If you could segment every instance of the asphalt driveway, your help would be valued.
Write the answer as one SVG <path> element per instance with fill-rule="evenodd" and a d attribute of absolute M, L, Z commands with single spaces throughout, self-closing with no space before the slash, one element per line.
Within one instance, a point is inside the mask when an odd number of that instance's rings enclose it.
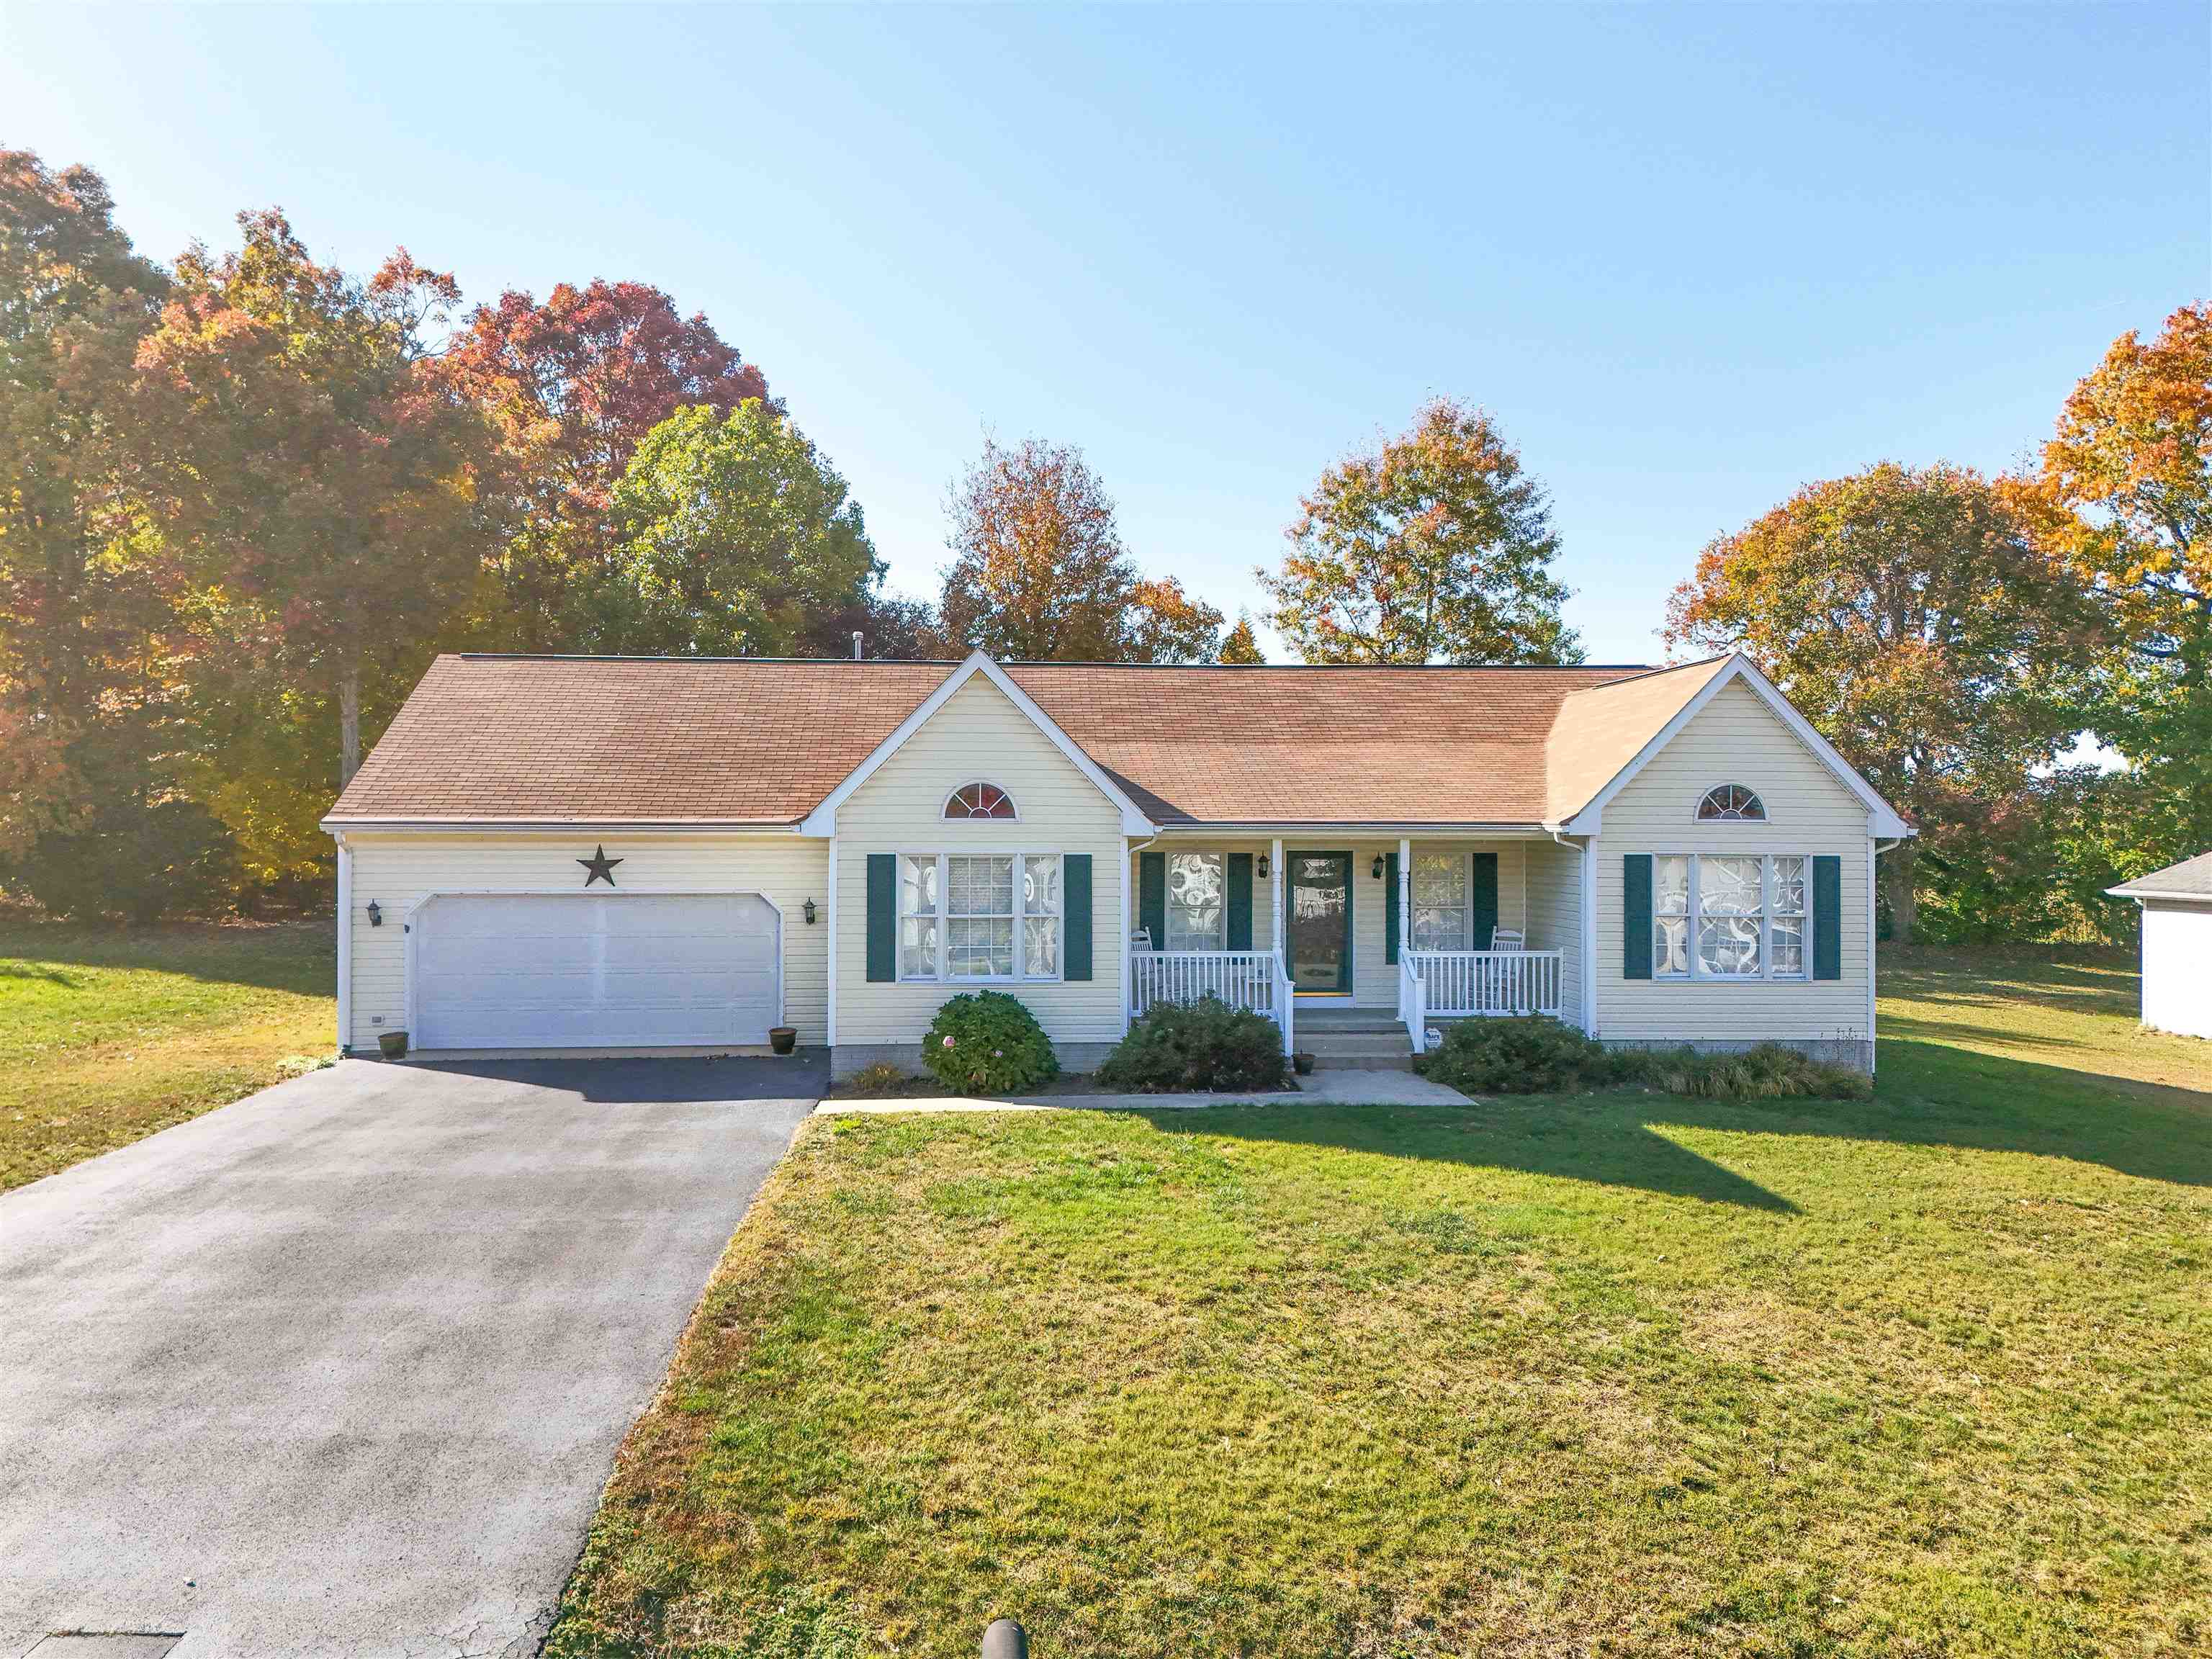
<path fill-rule="evenodd" d="M 174 1658 L 532 1653 L 580 1547 L 618 1442 L 659 1382 L 684 1322 L 744 1210 L 826 1083 L 826 1062 L 804 1060 L 517 1061 L 422 1068 L 343 1061 L 0 1198 L 0 1659 L 15 1659 L 54 1631 L 182 1632 Z"/>

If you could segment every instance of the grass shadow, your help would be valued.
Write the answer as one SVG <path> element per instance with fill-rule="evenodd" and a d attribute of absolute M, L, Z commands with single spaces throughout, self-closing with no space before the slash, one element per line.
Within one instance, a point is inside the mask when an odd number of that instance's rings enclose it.
<path fill-rule="evenodd" d="M 1295 1144 L 1536 1174 L 1780 1213 L 1796 1213 L 1792 1202 L 1653 1131 L 1650 1096 L 1565 1097 L 1531 1097 L 1468 1106 L 1273 1105 L 1141 1113 L 1159 1132 L 1280 1144 Z"/>
<path fill-rule="evenodd" d="M 173 922 L 135 928 L 92 927 L 65 922 L 38 921 L 0 926 L 0 976 L 43 979 L 71 989 L 82 988 L 82 981 L 58 976 L 57 967 L 173 973 L 206 982 L 310 994 L 333 994 L 336 967 L 335 924 L 329 917 L 270 923 Z"/>
<path fill-rule="evenodd" d="M 2051 1158 L 2098 1164 L 2124 1176 L 2194 1187 L 2212 1187 L 2212 1093 L 1997 1056 L 1911 1037 L 1882 1039 L 1880 1086 L 1872 1100 L 1712 1101 L 1645 1092 L 1568 1097 L 1516 1097 L 1467 1107 L 1239 1106 L 1144 1114 L 1162 1132 L 1312 1146 L 1533 1173 L 1778 1212 L 1797 1212 L 1793 1202 L 1669 1139 L 1667 1127 L 1819 1137 Z"/>
<path fill-rule="evenodd" d="M 26 980 L 53 984 L 70 989 L 81 988 L 84 982 L 82 978 L 40 963 L 11 961 L 0 961 L 0 979 Z"/>

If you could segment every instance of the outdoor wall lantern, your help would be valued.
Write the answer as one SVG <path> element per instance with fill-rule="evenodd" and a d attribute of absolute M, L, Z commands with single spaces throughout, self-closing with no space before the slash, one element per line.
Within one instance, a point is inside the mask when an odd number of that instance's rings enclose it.
<path fill-rule="evenodd" d="M 366 907 L 366 913 L 372 928 L 381 927 L 382 922 L 382 913 L 379 903 L 372 899 Z"/>
<path fill-rule="evenodd" d="M 815 925 L 817 919 L 817 908 L 815 902 L 811 897 L 803 902 L 803 913 L 805 924 L 810 926 Z"/>
<path fill-rule="evenodd" d="M 1373 860 L 1370 872 L 1372 878 L 1379 881 L 1383 878 L 1385 862 L 1383 855 L 1378 854 Z"/>
<path fill-rule="evenodd" d="M 1258 876 L 1262 878 L 1267 878 L 1270 874 L 1271 865 L 1269 854 L 1263 853 L 1258 855 L 1256 869 Z"/>

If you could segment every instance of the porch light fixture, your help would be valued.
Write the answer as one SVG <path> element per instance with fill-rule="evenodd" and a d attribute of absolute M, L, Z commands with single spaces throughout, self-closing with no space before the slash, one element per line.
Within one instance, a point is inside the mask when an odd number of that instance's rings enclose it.
<path fill-rule="evenodd" d="M 1257 875 L 1262 878 L 1269 878 L 1271 868 L 1269 854 L 1262 853 L 1258 855 L 1256 868 Z"/>
<path fill-rule="evenodd" d="M 1372 878 L 1378 881 L 1383 878 L 1385 864 L 1384 857 L 1378 854 L 1373 860 L 1370 872 Z"/>
<path fill-rule="evenodd" d="M 815 902 L 811 897 L 803 902 L 803 913 L 805 924 L 810 926 L 815 925 L 817 918 L 817 909 Z"/>
<path fill-rule="evenodd" d="M 370 926 L 374 928 L 382 926 L 382 913 L 379 903 L 373 900 L 366 906 L 366 912 Z"/>

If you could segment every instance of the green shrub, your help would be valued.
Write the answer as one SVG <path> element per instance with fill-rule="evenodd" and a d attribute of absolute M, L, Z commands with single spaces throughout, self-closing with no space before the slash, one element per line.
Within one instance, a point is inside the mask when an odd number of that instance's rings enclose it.
<path fill-rule="evenodd" d="M 1686 1048 L 1670 1054 L 1642 1055 L 1646 1073 L 1653 1085 L 1672 1093 L 1703 1098 L 1741 1101 L 1790 1098 L 1859 1099 L 1872 1095 L 1872 1079 L 1857 1070 L 1812 1059 L 1799 1051 L 1777 1044 L 1766 1043 L 1737 1053 L 1701 1053 Z"/>
<path fill-rule="evenodd" d="M 1463 1019 L 1445 1026 L 1442 1046 L 1421 1059 L 1418 1067 L 1425 1076 L 1468 1094 L 1570 1092 L 1623 1081 L 1633 1068 L 1633 1058 L 1610 1051 L 1574 1028 L 1547 1016 Z"/>
<path fill-rule="evenodd" d="M 1157 1003 L 1139 1018 L 1098 1070 L 1098 1081 L 1112 1087 L 1142 1092 L 1186 1091 L 1277 1091 L 1287 1086 L 1280 1031 L 1267 1017 L 1208 996 L 1193 1003 Z"/>
<path fill-rule="evenodd" d="M 924 1042 L 923 1063 L 940 1085 L 958 1094 L 1005 1093 L 1033 1087 L 1055 1076 L 1059 1068 L 1051 1044 L 1031 1012 L 1016 998 L 1002 993 L 986 991 L 955 996 L 941 1006 Z"/>
<path fill-rule="evenodd" d="M 234 883 L 235 853 L 229 834 L 205 807 L 194 802 L 173 799 L 144 807 L 124 802 L 102 808 L 88 827 L 76 832 L 41 836 L 5 872 L 9 885 L 26 890 L 52 916 L 88 921 L 116 915 L 134 924 L 149 924 L 172 910 L 222 908 Z"/>

